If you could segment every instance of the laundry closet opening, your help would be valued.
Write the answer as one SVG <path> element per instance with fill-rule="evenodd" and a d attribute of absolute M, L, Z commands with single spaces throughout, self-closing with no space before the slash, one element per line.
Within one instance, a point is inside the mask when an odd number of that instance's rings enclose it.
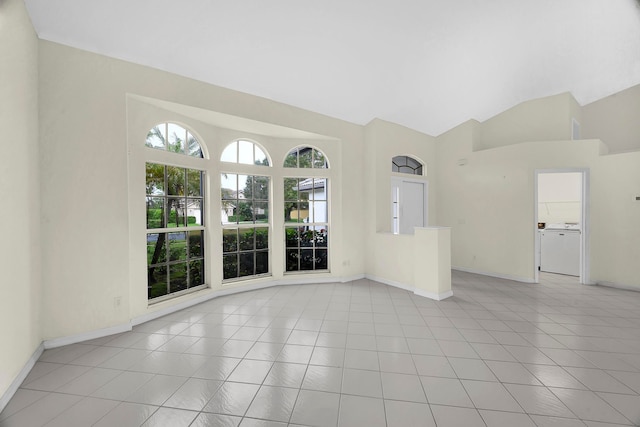
<path fill-rule="evenodd" d="M 587 252 L 588 215 L 586 199 L 588 195 L 588 170 L 567 169 L 541 170 L 535 172 L 535 282 L 539 281 L 539 274 L 552 274 L 565 276 L 557 280 L 569 281 L 573 278 L 581 283 L 588 283 Z"/>

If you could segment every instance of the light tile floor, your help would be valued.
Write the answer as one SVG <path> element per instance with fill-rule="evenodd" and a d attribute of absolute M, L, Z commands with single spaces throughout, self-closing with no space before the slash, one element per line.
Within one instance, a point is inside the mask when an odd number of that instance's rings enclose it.
<path fill-rule="evenodd" d="M 453 272 L 454 297 L 438 302 L 364 279 L 348 283 L 276 287 L 219 298 L 135 327 L 131 332 L 46 351 L 0 417 L 0 426 L 229 426 L 254 427 L 297 426 L 359 427 L 458 426 L 534 426 L 538 427 L 640 425 L 640 293 L 579 285 L 574 277 L 541 274 L 541 284 L 533 285 L 465 273 Z"/>

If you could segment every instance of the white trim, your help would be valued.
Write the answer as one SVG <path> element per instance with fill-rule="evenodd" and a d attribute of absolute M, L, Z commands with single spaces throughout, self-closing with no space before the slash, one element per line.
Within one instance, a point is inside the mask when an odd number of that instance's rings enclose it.
<path fill-rule="evenodd" d="M 130 322 L 114 326 L 67 336 L 52 339 L 43 341 L 44 349 L 50 349 L 81 342 L 130 331 L 132 330 L 132 325 Z"/>
<path fill-rule="evenodd" d="M 640 292 L 640 287 L 632 285 L 613 282 L 605 281 L 597 281 L 594 283 L 590 283 L 593 285 L 601 286 L 606 287 L 629 291 Z"/>
<path fill-rule="evenodd" d="M 581 215 L 580 266 L 579 279 L 580 283 L 587 285 L 594 284 L 590 278 L 590 177 L 590 168 L 555 168 L 553 169 L 538 169 L 534 170 L 534 219 L 535 234 L 538 232 L 537 226 L 538 214 L 538 175 L 546 173 L 581 173 L 582 177 L 581 187 Z M 534 283 L 539 283 L 538 259 L 539 243 L 536 237 L 534 239 Z"/>
<path fill-rule="evenodd" d="M 453 291 L 451 290 L 439 294 L 425 291 L 420 289 L 414 289 L 414 294 L 424 297 L 439 301 L 443 300 L 452 296 L 453 296 Z"/>
<path fill-rule="evenodd" d="M 285 278 L 258 283 L 248 284 L 236 287 L 219 289 L 174 305 L 167 307 L 136 317 L 131 320 L 131 325 L 135 326 L 175 312 L 219 297 L 245 292 L 279 286 L 314 284 L 339 283 L 343 283 L 364 278 L 364 275 L 358 275 L 350 277 L 310 277 L 306 278 Z"/>
<path fill-rule="evenodd" d="M 49 349 L 77 343 L 120 333 L 131 331 L 132 327 L 176 312 L 213 299 L 224 296 L 245 292 L 279 286 L 314 284 L 339 283 L 343 283 L 364 278 L 364 274 L 347 277 L 312 277 L 301 279 L 282 279 L 230 288 L 223 288 L 161 309 L 132 318 L 130 322 L 111 327 L 43 341 L 43 349 Z"/>
<path fill-rule="evenodd" d="M 592 284 L 590 273 L 590 235 L 591 219 L 590 206 L 591 202 L 590 197 L 590 170 L 586 168 L 583 172 L 581 203 L 582 202 L 581 212 L 582 216 L 581 233 L 581 254 L 580 265 L 581 269 L 580 274 L 581 283 L 586 284 Z"/>
<path fill-rule="evenodd" d="M 367 275 L 366 273 L 365 278 L 371 280 L 384 284 L 394 287 L 402 289 L 408 291 L 413 292 L 415 288 L 414 286 L 391 280 L 376 276 L 368 274 Z"/>
<path fill-rule="evenodd" d="M 352 279 L 337 277 L 314 277 L 310 274 L 308 278 L 303 278 L 289 279 L 285 277 L 281 279 L 272 282 L 271 286 L 288 285 L 320 284 L 333 283 L 344 283 Z"/>
<path fill-rule="evenodd" d="M 453 296 L 453 292 L 452 290 L 439 294 L 426 291 L 417 288 L 413 286 L 380 277 L 367 274 L 365 277 L 370 280 L 374 281 L 394 287 L 402 289 L 407 291 L 412 292 L 416 295 L 428 298 L 439 301 L 447 298 Z"/>
<path fill-rule="evenodd" d="M 42 342 L 36 349 L 7 389 L 0 398 L 0 414 L 2 412 L 18 390 L 21 385 L 31 371 L 37 361 L 43 353 L 45 348 Z"/>
<path fill-rule="evenodd" d="M 364 279 L 366 278 L 366 275 L 364 274 L 360 274 L 356 275 L 343 277 L 344 278 L 340 279 L 340 283 L 344 283 L 348 282 L 353 281 Z"/>
<path fill-rule="evenodd" d="M 213 299 L 219 297 L 247 291 L 257 290 L 273 286 L 271 282 L 267 282 L 263 283 L 251 284 L 240 287 L 222 289 L 211 292 L 209 288 L 202 291 L 209 291 L 207 293 L 185 301 L 135 317 L 131 319 L 131 324 L 135 326 L 176 312 Z"/>
<path fill-rule="evenodd" d="M 581 126 L 579 121 L 574 117 L 572 117 L 571 126 L 571 140 L 580 140 L 581 138 Z"/>
<path fill-rule="evenodd" d="M 488 272 L 469 268 L 459 267 L 452 266 L 452 270 L 476 274 L 504 279 L 516 281 L 524 283 L 537 283 L 531 278 L 525 277 L 498 273 L 492 272 Z"/>

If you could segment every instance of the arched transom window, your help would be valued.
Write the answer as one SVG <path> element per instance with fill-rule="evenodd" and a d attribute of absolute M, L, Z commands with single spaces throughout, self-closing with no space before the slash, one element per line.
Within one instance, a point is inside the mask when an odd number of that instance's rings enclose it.
<path fill-rule="evenodd" d="M 326 169 L 329 167 L 326 157 L 322 152 L 314 148 L 306 146 L 301 147 L 297 147 L 290 151 L 287 155 L 284 162 L 284 167 L 289 168 L 303 168 Z"/>
<path fill-rule="evenodd" d="M 271 165 L 264 149 L 254 142 L 246 140 L 237 140 L 228 145 L 223 152 L 221 156 L 221 161 L 225 162 L 252 165 L 259 165 L 267 166 Z"/>
<path fill-rule="evenodd" d="M 406 174 L 417 175 L 423 175 L 423 164 L 419 161 L 411 157 L 407 156 L 395 156 L 392 160 L 392 172 L 402 173 Z"/>
<path fill-rule="evenodd" d="M 183 154 L 194 157 L 203 157 L 201 146 L 196 139 L 188 130 L 181 126 L 174 123 L 163 123 L 153 127 L 147 134 L 145 146 L 152 148 L 169 151 L 174 153 Z"/>

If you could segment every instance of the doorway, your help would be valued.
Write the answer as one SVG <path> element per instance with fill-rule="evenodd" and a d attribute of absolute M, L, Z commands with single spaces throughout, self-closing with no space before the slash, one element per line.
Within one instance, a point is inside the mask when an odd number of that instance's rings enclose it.
<path fill-rule="evenodd" d="M 392 198 L 392 232 L 395 234 L 414 234 L 414 227 L 426 227 L 428 223 L 427 219 L 428 205 L 428 184 L 426 180 L 399 178 L 394 177 L 391 182 Z"/>
<path fill-rule="evenodd" d="M 573 275 L 576 280 L 584 284 L 589 284 L 588 247 L 589 219 L 588 203 L 589 187 L 589 169 L 559 169 L 536 170 L 534 182 L 535 214 L 534 213 L 535 244 L 534 281 L 538 284 L 541 272 L 564 275 L 569 280 Z"/>

